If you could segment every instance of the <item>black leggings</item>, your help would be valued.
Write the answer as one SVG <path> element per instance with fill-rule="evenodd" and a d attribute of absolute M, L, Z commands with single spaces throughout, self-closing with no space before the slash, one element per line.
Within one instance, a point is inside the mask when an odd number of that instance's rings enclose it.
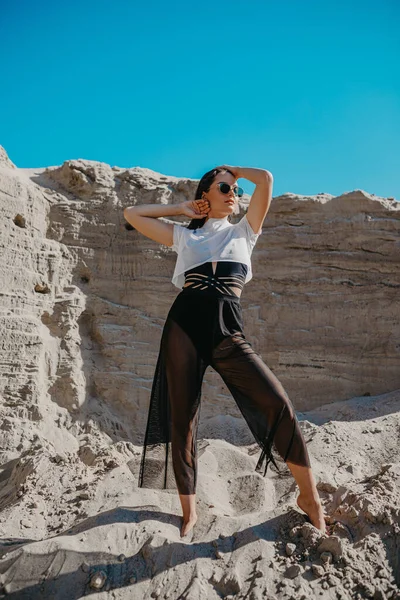
<path fill-rule="evenodd" d="M 139 487 L 160 489 L 177 488 L 180 494 L 195 494 L 197 478 L 197 432 L 200 410 L 201 389 L 204 372 L 209 364 L 219 373 L 232 395 L 257 442 L 262 450 L 255 470 L 260 473 L 265 459 L 264 477 L 270 461 L 280 471 L 270 451 L 273 443 L 283 460 L 307 467 L 311 466 L 307 448 L 292 404 L 282 385 L 244 336 L 242 310 L 240 298 L 234 295 L 200 291 L 186 287 L 179 293 L 170 309 L 163 329 L 160 348 L 152 386 L 149 411 L 139 474 Z"/>

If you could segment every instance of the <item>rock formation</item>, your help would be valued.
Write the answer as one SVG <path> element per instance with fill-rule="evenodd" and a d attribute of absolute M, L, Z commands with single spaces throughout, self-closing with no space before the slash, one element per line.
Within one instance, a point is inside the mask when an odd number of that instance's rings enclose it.
<path fill-rule="evenodd" d="M 400 462 L 399 202 L 357 190 L 335 197 L 325 193 L 307 197 L 288 193 L 274 198 L 253 254 L 253 277 L 242 294 L 247 338 L 282 382 L 296 409 L 308 442 L 318 488 L 332 522 L 331 536 L 320 536 L 294 504 L 298 491 L 292 476 L 278 477 L 273 470 L 265 479 L 253 472 L 259 451 L 224 383 L 210 367 L 205 374 L 199 440 L 198 522 L 189 540 L 179 537 L 181 509 L 176 492 L 137 489 L 137 476 L 152 379 L 165 317 L 178 291 L 171 282 L 176 253 L 125 226 L 123 207 L 143 203 L 176 203 L 194 197 L 197 181 L 160 175 L 146 168 L 125 169 L 89 160 L 68 160 L 61 166 L 37 169 L 18 169 L 0 146 L 1 263 L 0 506 L 0 598 L 78 598 L 89 593 L 113 590 L 116 598 L 242 598 L 308 598 L 322 591 L 322 598 L 399 598 Z M 251 198 L 243 197 L 240 218 Z"/>

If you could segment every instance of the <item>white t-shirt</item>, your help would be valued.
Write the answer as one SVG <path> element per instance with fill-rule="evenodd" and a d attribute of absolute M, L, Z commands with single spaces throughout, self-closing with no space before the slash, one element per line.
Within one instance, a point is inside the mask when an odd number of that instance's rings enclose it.
<path fill-rule="evenodd" d="M 246 284 L 252 277 L 251 254 L 261 232 L 255 234 L 245 214 L 240 221 L 234 224 L 230 223 L 227 216 L 220 218 L 209 218 L 203 226 L 195 230 L 191 230 L 184 226 L 177 224 L 173 225 L 173 242 L 172 249 L 178 254 L 172 281 L 176 287 L 182 288 L 185 282 L 184 272 L 206 262 L 231 261 L 247 264 L 248 270 L 245 281 Z"/>

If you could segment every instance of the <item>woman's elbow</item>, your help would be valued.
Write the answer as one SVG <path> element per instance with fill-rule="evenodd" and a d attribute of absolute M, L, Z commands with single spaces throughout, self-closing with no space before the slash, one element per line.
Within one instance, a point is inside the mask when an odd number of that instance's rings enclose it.
<path fill-rule="evenodd" d="M 125 218 L 127 217 L 130 212 L 131 214 L 134 209 L 134 207 L 125 207 L 125 210 L 124 208 L 123 214 Z"/>
<path fill-rule="evenodd" d="M 123 212 L 123 215 L 125 219 L 128 223 L 132 225 L 133 223 L 135 212 L 135 207 L 126 207 Z"/>

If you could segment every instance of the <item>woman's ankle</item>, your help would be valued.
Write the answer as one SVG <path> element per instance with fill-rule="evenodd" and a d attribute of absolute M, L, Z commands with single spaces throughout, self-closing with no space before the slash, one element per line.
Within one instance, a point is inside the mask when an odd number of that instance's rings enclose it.
<path fill-rule="evenodd" d="M 196 494 L 179 494 L 179 496 L 182 508 L 183 516 L 184 521 L 194 520 L 197 516 L 196 511 Z"/>
<path fill-rule="evenodd" d="M 183 518 L 184 522 L 194 521 L 197 520 L 198 517 L 196 512 L 192 513 L 189 514 L 191 515 L 183 515 Z"/>
<path fill-rule="evenodd" d="M 318 492 L 314 493 L 308 493 L 300 492 L 299 496 L 297 497 L 304 501 L 302 502 L 311 506 L 320 505 L 322 505 L 320 496 L 319 496 Z"/>

